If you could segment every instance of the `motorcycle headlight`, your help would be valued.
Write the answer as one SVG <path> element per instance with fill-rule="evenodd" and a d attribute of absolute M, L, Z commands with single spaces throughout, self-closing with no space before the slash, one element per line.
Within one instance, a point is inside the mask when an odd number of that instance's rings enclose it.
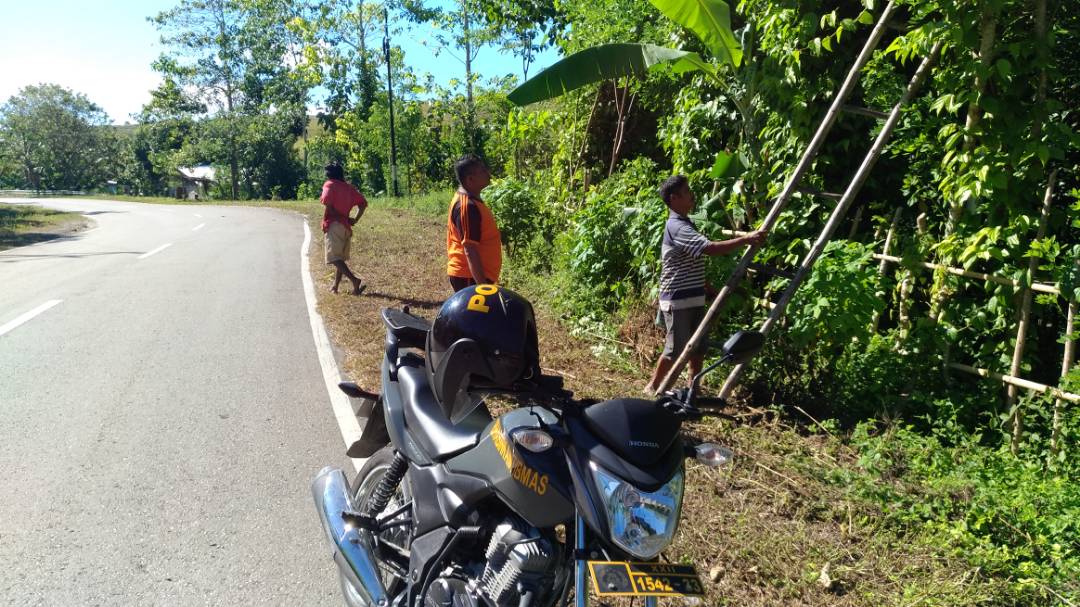
<path fill-rule="evenodd" d="M 644 492 L 594 464 L 591 467 L 595 482 L 602 498 L 611 539 L 618 546 L 634 556 L 645 560 L 654 558 L 672 542 L 678 524 L 684 487 L 684 472 L 682 467 L 669 482 L 655 492 Z"/>

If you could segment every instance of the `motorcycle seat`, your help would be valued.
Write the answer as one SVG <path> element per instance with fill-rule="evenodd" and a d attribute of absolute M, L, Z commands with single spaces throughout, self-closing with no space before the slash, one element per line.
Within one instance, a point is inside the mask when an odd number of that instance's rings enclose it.
<path fill-rule="evenodd" d="M 432 461 L 443 461 L 475 446 L 491 420 L 486 407 L 480 406 L 457 424 L 453 424 L 446 416 L 430 388 L 426 374 L 422 366 L 403 366 L 398 369 L 398 382 L 405 405 L 404 410 L 406 426 L 420 447 Z"/>
<path fill-rule="evenodd" d="M 426 338 L 431 325 L 430 321 L 398 309 L 382 308 L 381 315 L 388 332 L 396 337 L 401 346 L 421 349 L 425 347 Z"/>

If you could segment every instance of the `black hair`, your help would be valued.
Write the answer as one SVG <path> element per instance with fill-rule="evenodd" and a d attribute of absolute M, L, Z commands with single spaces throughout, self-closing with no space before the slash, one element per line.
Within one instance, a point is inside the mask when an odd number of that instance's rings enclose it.
<path fill-rule="evenodd" d="M 688 179 L 685 175 L 677 174 L 665 180 L 657 191 L 666 204 L 670 204 L 671 196 L 681 191 L 684 187 L 689 188 L 689 183 Z"/>
<path fill-rule="evenodd" d="M 455 163 L 454 168 L 459 185 L 464 186 L 464 182 L 465 178 L 472 174 L 478 169 L 484 165 L 484 161 L 475 154 L 467 154 L 461 158 Z"/>
<path fill-rule="evenodd" d="M 344 171 L 342 165 L 338 162 L 335 161 L 330 163 L 325 166 L 325 171 L 327 179 L 344 180 Z"/>

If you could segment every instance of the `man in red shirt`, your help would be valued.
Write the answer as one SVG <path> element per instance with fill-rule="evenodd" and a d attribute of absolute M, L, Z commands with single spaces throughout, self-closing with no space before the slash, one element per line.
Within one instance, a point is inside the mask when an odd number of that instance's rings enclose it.
<path fill-rule="evenodd" d="M 320 200 L 325 207 L 322 228 L 325 234 L 325 255 L 326 263 L 335 266 L 336 270 L 334 283 L 330 290 L 337 294 L 342 275 L 346 276 L 353 283 L 353 295 L 359 295 L 367 288 L 360 279 L 354 275 L 345 262 L 350 255 L 352 227 L 360 218 L 367 208 L 367 201 L 353 186 L 344 181 L 343 167 L 337 163 L 331 163 L 325 167 L 327 180 L 324 184 Z M 359 209 L 355 218 L 349 217 L 353 206 Z"/>

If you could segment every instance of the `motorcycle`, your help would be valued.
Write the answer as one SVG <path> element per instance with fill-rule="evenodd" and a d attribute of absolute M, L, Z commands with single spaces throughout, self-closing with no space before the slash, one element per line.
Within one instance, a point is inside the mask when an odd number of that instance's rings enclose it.
<path fill-rule="evenodd" d="M 505 389 L 470 389 L 473 399 L 437 399 L 424 368 L 425 343 L 431 324 L 405 310 L 382 309 L 386 333 L 380 394 L 369 393 L 349 381 L 339 387 L 352 397 L 365 399 L 371 408 L 360 440 L 349 448 L 348 456 L 367 459 L 351 485 L 341 469 L 325 467 L 312 482 L 314 500 L 337 563 L 346 604 L 355 607 L 540 607 L 574 605 L 585 607 L 590 588 L 597 596 L 644 596 L 647 605 L 655 605 L 658 597 L 702 597 L 705 589 L 693 567 L 657 560 L 674 538 L 680 517 L 687 457 L 712 467 L 726 464 L 732 452 L 712 443 L 692 444 L 681 434 L 682 423 L 702 418 L 708 408 L 722 408 L 724 401 L 697 395 L 701 378 L 720 365 L 746 362 L 762 348 L 763 335 L 739 330 L 722 345 L 722 357 L 696 376 L 689 387 L 669 392 L 656 399 L 620 398 L 600 402 L 574 398 L 557 376 L 543 375 Z M 496 394 L 517 402 L 517 408 L 493 418 L 483 398 Z"/>

